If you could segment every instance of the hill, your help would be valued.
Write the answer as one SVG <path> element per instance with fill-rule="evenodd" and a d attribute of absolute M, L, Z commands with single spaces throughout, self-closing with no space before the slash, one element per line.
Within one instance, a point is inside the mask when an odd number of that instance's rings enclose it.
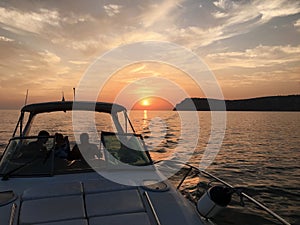
<path fill-rule="evenodd" d="M 237 100 L 225 100 L 226 110 L 229 111 L 300 111 L 300 95 L 291 95 L 287 96 L 274 96 L 254 98 L 249 99 Z M 223 104 L 222 100 L 215 99 L 199 98 L 187 98 L 175 106 L 173 110 L 184 111 L 189 111 L 193 110 L 202 111 L 210 111 L 209 103 L 214 106 L 213 110 L 217 111 L 224 110 Z"/>

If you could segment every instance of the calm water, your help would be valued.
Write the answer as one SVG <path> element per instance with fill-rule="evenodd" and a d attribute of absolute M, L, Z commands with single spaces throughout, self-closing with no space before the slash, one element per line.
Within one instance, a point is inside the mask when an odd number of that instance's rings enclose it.
<path fill-rule="evenodd" d="M 228 112 L 225 136 L 220 150 L 214 161 L 207 170 L 235 186 L 247 187 L 248 192 L 291 223 L 300 225 L 300 149 L 299 145 L 300 135 L 300 113 L 296 112 Z M 179 158 L 181 153 L 191 156 L 190 162 L 194 165 L 198 165 L 209 140 L 211 127 L 210 112 L 198 112 L 200 126 L 198 143 L 193 153 L 193 144 L 195 140 L 193 126 L 193 117 L 182 128 L 180 118 L 177 112 L 163 111 L 159 112 L 153 111 L 131 111 L 130 117 L 138 133 L 142 133 L 154 160 Z M 18 118 L 19 112 L 14 110 L 0 110 L 0 152 L 4 150 L 6 143 L 11 136 Z M 69 135 L 72 129 L 60 123 L 60 132 L 64 132 Z M 58 120 L 48 120 L 48 125 Z M 191 112 L 184 112 L 187 116 Z"/>

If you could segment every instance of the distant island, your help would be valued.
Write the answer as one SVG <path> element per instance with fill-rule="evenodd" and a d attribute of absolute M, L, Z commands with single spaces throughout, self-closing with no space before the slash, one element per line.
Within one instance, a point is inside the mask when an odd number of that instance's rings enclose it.
<path fill-rule="evenodd" d="M 300 111 L 300 95 L 291 95 L 287 96 L 273 96 L 253 98 L 249 99 L 237 100 L 225 100 L 226 110 L 229 111 Z M 192 110 L 201 111 L 210 111 L 209 103 L 213 104 L 214 106 L 212 110 L 219 111 L 223 110 L 222 104 L 222 100 L 215 99 L 199 98 L 186 98 L 181 102 L 174 107 L 172 111 L 194 111 Z"/>

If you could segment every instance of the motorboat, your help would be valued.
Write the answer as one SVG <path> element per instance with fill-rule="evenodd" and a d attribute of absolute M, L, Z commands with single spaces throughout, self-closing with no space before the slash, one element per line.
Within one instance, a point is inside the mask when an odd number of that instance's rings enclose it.
<path fill-rule="evenodd" d="M 60 101 L 25 105 L 21 110 L 18 122 L 11 138 L 1 158 L 0 165 L 0 173 L 2 178 L 0 182 L 0 225 L 27 225 L 31 224 L 56 225 L 98 225 L 102 224 L 119 225 L 123 224 L 138 225 L 196 225 L 215 224 L 214 217 L 231 202 L 232 195 L 236 194 L 241 198 L 249 200 L 265 211 L 282 224 L 289 223 L 262 204 L 243 192 L 215 176 L 205 171 L 188 164 L 184 164 L 184 169 L 168 180 L 165 171 L 170 172 L 183 163 L 175 161 L 153 161 L 142 136 L 136 133 L 130 121 L 125 107 L 118 104 L 100 102 L 74 101 Z M 194 203 L 184 196 L 180 189 L 189 176 L 205 177 L 213 180 L 214 185 L 208 184 L 202 196 Z M 81 134 L 96 132 L 94 139 L 95 144 L 90 144 L 87 149 Z M 65 155 L 58 154 L 62 149 L 57 148 L 59 132 L 63 133 L 66 148 Z M 38 119 L 42 115 L 52 115 L 56 115 L 45 121 Z M 72 123 L 67 130 L 63 129 L 68 121 Z M 73 139 L 66 138 L 71 132 L 75 134 Z M 61 113 L 63 117 L 58 117 L 55 113 Z M 41 130 L 48 132 L 37 132 Z"/>

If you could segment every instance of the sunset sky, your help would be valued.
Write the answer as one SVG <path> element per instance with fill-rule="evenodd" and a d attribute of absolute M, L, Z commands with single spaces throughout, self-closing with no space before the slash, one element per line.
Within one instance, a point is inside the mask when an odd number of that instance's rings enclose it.
<path fill-rule="evenodd" d="M 273 95 L 300 94 L 300 0 L 234 0 L 155 0 L 126 0 L 112 1 L 90 0 L 85 1 L 79 0 L 0 0 L 0 108 L 18 108 L 24 104 L 26 90 L 29 90 L 28 102 L 60 100 L 63 91 L 67 100 L 73 100 L 73 87 L 77 87 L 86 71 L 98 57 L 118 47 L 144 41 L 160 41 L 173 43 L 191 51 L 203 61 L 216 77 L 225 99 L 239 99 Z M 185 95 L 175 90 L 178 85 L 189 97 L 206 97 L 200 88 L 189 75 L 174 66 L 158 62 L 147 62 L 141 61 L 123 67 L 111 75 L 100 92 L 99 101 L 114 101 L 119 94 L 123 93 L 119 101 L 123 104 L 129 104 L 125 99 L 133 99 L 133 102 L 143 102 L 145 108 L 156 101 L 157 106 L 163 107 L 164 101 L 169 98 L 179 103 Z M 165 84 L 162 80 L 171 81 Z"/>

